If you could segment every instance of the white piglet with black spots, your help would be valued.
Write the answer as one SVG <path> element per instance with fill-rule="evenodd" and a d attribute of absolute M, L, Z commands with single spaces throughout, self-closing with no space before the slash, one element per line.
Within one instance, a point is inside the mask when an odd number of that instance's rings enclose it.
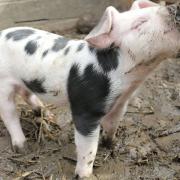
<path fill-rule="evenodd" d="M 97 151 L 100 127 L 100 123 L 105 130 L 107 140 L 113 140 L 120 120 L 125 112 L 129 100 L 140 85 L 162 60 L 176 56 L 180 47 L 180 4 L 164 7 L 147 0 L 139 0 L 134 2 L 130 10 L 122 13 L 118 12 L 114 7 L 108 7 L 105 12 L 99 23 L 84 40 L 70 40 L 61 36 L 32 28 L 24 27 L 9 28 L 0 32 L 0 114 L 2 119 L 10 134 L 14 151 L 22 152 L 24 149 L 26 141 L 16 110 L 14 99 L 15 95 L 20 94 L 35 110 L 43 106 L 40 99 L 60 106 L 63 103 L 69 103 L 71 108 L 73 120 L 75 127 L 75 142 L 77 150 L 77 163 L 75 173 L 81 177 L 89 177 L 92 173 L 93 165 Z"/>

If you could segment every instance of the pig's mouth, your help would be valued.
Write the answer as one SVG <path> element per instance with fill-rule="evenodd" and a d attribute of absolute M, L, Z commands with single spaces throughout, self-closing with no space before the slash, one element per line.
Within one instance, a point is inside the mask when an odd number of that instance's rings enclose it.
<path fill-rule="evenodd" d="M 178 4 L 175 4 L 168 6 L 167 7 L 168 10 L 174 25 L 175 25 L 175 26 L 180 32 L 180 3 L 176 3 Z"/>

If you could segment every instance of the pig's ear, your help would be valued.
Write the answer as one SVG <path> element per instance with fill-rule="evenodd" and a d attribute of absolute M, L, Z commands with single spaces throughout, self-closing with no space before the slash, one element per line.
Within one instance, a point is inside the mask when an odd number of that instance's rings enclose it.
<path fill-rule="evenodd" d="M 85 40 L 91 44 L 93 46 L 99 48 L 104 48 L 110 46 L 112 43 L 112 39 L 110 38 L 110 34 L 112 30 L 113 26 L 113 23 L 115 16 L 116 13 L 119 13 L 115 8 L 110 6 L 111 7 L 106 8 L 106 9 L 100 21 L 96 27 L 85 37 Z"/>
<path fill-rule="evenodd" d="M 132 5 L 130 9 L 131 10 L 140 9 L 154 6 L 155 6 L 159 5 L 151 1 L 147 0 L 136 0 Z"/>

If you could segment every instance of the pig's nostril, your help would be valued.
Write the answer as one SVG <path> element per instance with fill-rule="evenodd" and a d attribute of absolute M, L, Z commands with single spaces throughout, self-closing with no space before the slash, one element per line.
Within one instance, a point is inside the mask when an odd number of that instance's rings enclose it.
<path fill-rule="evenodd" d="M 176 16 L 175 17 L 176 21 L 178 21 L 179 23 L 180 19 L 180 6 L 178 6 L 176 12 Z"/>
<path fill-rule="evenodd" d="M 171 6 L 167 6 L 167 8 L 170 14 L 171 15 L 175 16 L 176 15 L 176 11 L 177 7 L 174 5 L 169 5 Z"/>
<path fill-rule="evenodd" d="M 167 8 L 169 12 L 169 13 L 174 21 L 174 22 L 179 28 L 180 24 L 180 2 L 179 4 L 175 4 L 168 6 L 167 7 Z"/>

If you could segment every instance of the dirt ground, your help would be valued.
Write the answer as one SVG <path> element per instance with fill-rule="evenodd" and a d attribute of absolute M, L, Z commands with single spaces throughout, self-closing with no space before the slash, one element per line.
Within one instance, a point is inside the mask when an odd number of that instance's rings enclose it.
<path fill-rule="evenodd" d="M 173 180 L 180 179 L 180 59 L 165 61 L 147 80 L 141 88 L 135 102 L 128 106 L 128 110 L 123 120 L 120 125 L 117 135 L 117 141 L 115 147 L 109 150 L 102 146 L 100 141 L 99 148 L 94 166 L 94 175 L 89 179 L 100 180 Z M 46 117 L 36 117 L 30 107 L 24 103 L 21 99 L 17 98 L 18 108 L 24 130 L 30 146 L 28 154 L 24 155 L 12 153 L 9 136 L 1 120 L 0 123 L 0 180 L 42 179 L 52 180 L 56 179 L 69 180 L 73 178 L 76 160 L 74 139 L 73 134 L 73 124 L 70 122 L 71 118 L 68 107 L 57 108 L 53 106 L 48 106 L 56 115 L 59 126 L 52 121 L 48 121 Z M 68 37 L 82 37 L 72 32 L 66 33 Z"/>

